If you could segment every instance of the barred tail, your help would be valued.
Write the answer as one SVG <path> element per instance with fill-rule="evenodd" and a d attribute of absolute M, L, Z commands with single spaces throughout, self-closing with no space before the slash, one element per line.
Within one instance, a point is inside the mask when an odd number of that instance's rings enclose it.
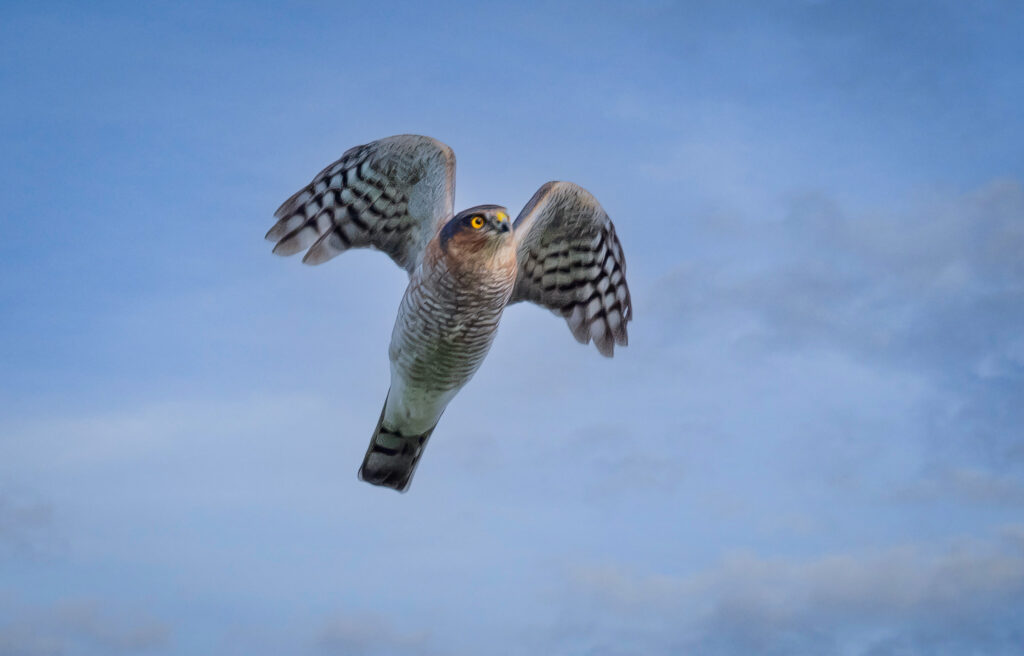
<path fill-rule="evenodd" d="M 384 415 L 387 404 L 386 400 L 375 431 L 372 437 L 363 462 L 358 473 L 359 479 L 375 485 L 389 487 L 404 493 L 407 490 L 421 455 L 434 428 L 420 435 L 404 435 L 383 425 Z"/>

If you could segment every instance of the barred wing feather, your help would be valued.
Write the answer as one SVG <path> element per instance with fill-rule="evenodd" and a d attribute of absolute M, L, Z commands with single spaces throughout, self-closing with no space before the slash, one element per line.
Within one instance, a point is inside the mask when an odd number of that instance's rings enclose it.
<path fill-rule="evenodd" d="M 278 221 L 267 233 L 266 239 L 276 243 L 273 252 L 280 255 L 291 255 L 307 249 L 303 263 L 320 264 L 351 248 L 373 247 L 387 253 L 396 263 L 411 274 L 419 263 L 424 247 L 453 212 L 455 163 L 454 154 L 448 146 L 432 138 L 416 135 L 397 135 L 352 148 L 282 204 L 275 214 Z"/>
<path fill-rule="evenodd" d="M 601 355 L 612 357 L 615 343 L 623 347 L 628 344 L 627 324 L 632 318 L 631 298 L 625 277 L 626 265 L 624 256 L 612 222 L 598 202 L 588 191 L 570 182 L 548 182 L 537 191 L 521 212 L 514 225 L 514 233 L 518 242 L 518 275 L 511 302 L 530 301 L 552 310 L 565 318 L 575 338 L 583 344 L 593 340 Z"/>

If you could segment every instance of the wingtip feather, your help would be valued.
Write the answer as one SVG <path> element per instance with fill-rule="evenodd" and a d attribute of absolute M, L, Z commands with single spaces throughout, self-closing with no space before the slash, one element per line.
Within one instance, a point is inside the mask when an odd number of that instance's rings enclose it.
<path fill-rule="evenodd" d="M 284 241 L 278 242 L 272 250 L 272 253 L 279 256 L 290 256 L 299 252 L 304 248 L 300 241 L 296 240 L 286 240 Z"/>

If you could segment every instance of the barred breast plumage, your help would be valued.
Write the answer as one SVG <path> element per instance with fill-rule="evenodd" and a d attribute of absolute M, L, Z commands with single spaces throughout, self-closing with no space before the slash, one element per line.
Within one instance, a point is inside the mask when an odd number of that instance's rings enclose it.
<path fill-rule="evenodd" d="M 478 277 L 454 274 L 443 261 L 432 268 L 425 266 L 423 274 L 411 281 L 400 307 L 389 352 L 395 368 L 411 385 L 443 391 L 458 389 L 466 383 L 480 365 L 494 338 L 502 312 L 510 297 L 515 281 L 515 269 L 507 267 L 503 270 L 481 270 Z"/>

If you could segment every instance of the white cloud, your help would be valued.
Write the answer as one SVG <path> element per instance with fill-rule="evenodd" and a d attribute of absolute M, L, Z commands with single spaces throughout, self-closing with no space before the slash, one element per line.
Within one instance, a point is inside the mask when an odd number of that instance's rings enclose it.
<path fill-rule="evenodd" d="M 975 467 L 952 467 L 924 476 L 903 488 L 893 492 L 893 501 L 936 501 L 940 502 L 951 501 L 990 507 L 994 505 L 1017 507 L 1024 506 L 1024 483 L 1014 476 L 992 472 Z"/>
<path fill-rule="evenodd" d="M 164 623 L 133 610 L 111 608 L 97 600 L 65 600 L 46 607 L 33 607 L 18 603 L 15 608 L 5 608 L 5 621 L 0 622 L 0 654 L 7 656 L 45 656 L 69 653 L 84 654 L 143 654 L 167 645 L 170 638 L 170 628 Z"/>
<path fill-rule="evenodd" d="M 777 353 L 821 354 L 840 353 L 878 372 L 892 372 L 924 381 L 930 388 L 933 440 L 983 446 L 994 460 L 1007 457 L 1024 439 L 1019 427 L 1024 423 L 1019 397 L 1022 392 L 1021 330 L 1024 325 L 1024 222 L 1024 190 L 1017 181 L 1000 180 L 963 195 L 934 194 L 900 210 L 849 212 L 829 198 L 809 194 L 792 202 L 783 220 L 708 223 L 703 252 L 685 267 L 662 278 L 649 305 L 663 330 L 662 346 L 673 349 L 678 343 L 727 346 L 751 358 Z"/>
<path fill-rule="evenodd" d="M 0 492 L 0 547 L 7 547 L 16 551 L 37 554 L 54 546 L 53 508 L 51 504 L 34 495 L 9 490 Z"/>
<path fill-rule="evenodd" d="M 396 655 L 434 653 L 430 646 L 430 636 L 428 631 L 410 631 L 402 630 L 376 616 L 366 615 L 339 614 L 330 619 L 323 628 L 317 640 L 317 644 L 324 653 L 344 655 L 353 654 L 380 655 L 392 654 Z"/>
<path fill-rule="evenodd" d="M 647 653 L 762 654 L 881 654 L 894 645 L 906 645 L 910 653 L 935 653 L 922 647 L 940 645 L 945 653 L 962 653 L 955 648 L 962 641 L 972 649 L 985 648 L 989 654 L 1014 654 L 1024 627 L 1016 623 L 1014 610 L 1024 604 L 1024 543 L 1020 541 L 1021 526 L 1009 526 L 1001 536 L 834 553 L 804 559 L 761 556 L 747 551 L 728 555 L 708 569 L 687 574 L 644 574 L 614 565 L 570 567 L 565 621 L 576 627 L 600 627 L 594 635 L 572 635 L 571 641 L 596 645 L 617 645 L 627 651 L 643 648 Z"/>

